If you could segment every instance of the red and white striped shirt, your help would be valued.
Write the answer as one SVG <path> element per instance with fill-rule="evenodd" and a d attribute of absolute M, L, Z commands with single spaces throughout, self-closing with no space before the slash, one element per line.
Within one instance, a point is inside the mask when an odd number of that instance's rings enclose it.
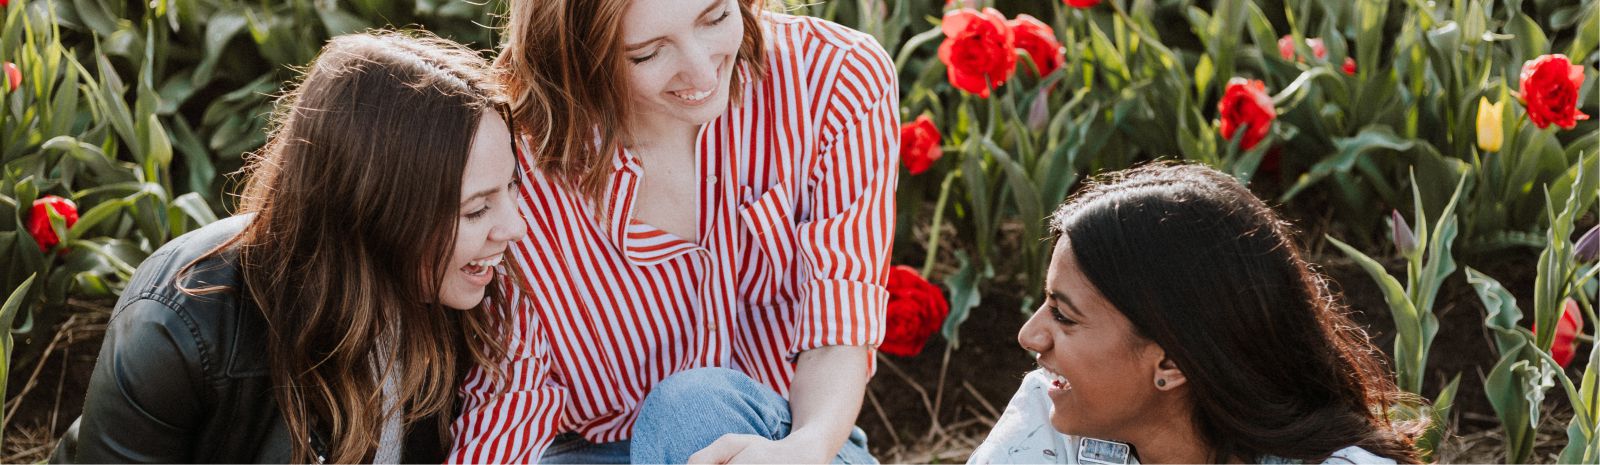
<path fill-rule="evenodd" d="M 526 154 L 518 162 L 527 174 L 518 203 L 530 228 L 527 238 L 510 249 L 530 294 L 513 296 L 511 356 L 499 381 L 480 368 L 469 375 L 462 389 L 464 412 L 453 425 L 452 462 L 535 462 L 556 434 L 573 430 L 595 443 L 629 439 L 639 404 L 655 383 L 679 371 L 710 366 L 736 368 L 787 397 L 797 353 L 828 345 L 876 346 L 882 339 L 888 294 L 885 288 L 893 231 L 898 148 L 898 90 L 893 62 L 873 37 L 823 20 L 765 12 L 768 77 L 757 82 L 740 66 L 743 102 L 699 129 L 696 163 L 701 179 L 699 245 L 631 219 L 642 172 L 637 159 L 625 150 L 615 155 L 612 176 L 598 207 L 535 170 Z"/>

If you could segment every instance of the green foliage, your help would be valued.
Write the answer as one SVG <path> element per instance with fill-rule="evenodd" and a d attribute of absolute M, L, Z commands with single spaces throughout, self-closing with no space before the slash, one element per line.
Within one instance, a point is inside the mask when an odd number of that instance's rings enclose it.
<path fill-rule="evenodd" d="M 240 156 L 265 144 L 268 118 L 281 85 L 296 78 L 296 69 L 308 65 L 329 37 L 381 27 L 420 27 L 479 49 L 492 48 L 496 34 L 496 11 L 504 2 L 468 2 L 456 0 L 375 0 L 256 2 L 237 0 L 162 0 L 132 3 L 103 0 L 56 0 L 49 4 L 68 33 L 67 43 L 88 44 L 98 37 L 104 46 L 101 51 L 114 68 L 125 75 L 136 74 L 151 82 L 153 111 L 165 125 L 177 159 L 177 185 L 184 191 L 197 193 L 210 203 L 220 207 L 226 179 L 217 175 L 237 170 L 243 164 Z M 35 10 L 46 9 L 47 2 L 30 2 Z M 94 61 L 83 55 L 79 59 L 86 63 Z"/>
<path fill-rule="evenodd" d="M 138 63 L 143 71 L 130 89 L 102 55 L 94 54 L 93 68 L 84 67 L 63 41 L 65 35 L 48 2 L 12 2 L 6 10 L 0 46 L 5 61 L 14 61 L 26 76 L 19 88 L 3 95 L 5 111 L 0 113 L 0 141 L 5 148 L 0 163 L 0 215 L 13 220 L 0 222 L 0 247 L 10 259 L 0 266 L 0 283 L 13 290 L 30 280 L 36 283 L 16 298 L 14 334 L 22 337 L 20 355 L 24 360 L 35 356 L 34 336 L 50 331 L 64 318 L 67 298 L 114 298 L 141 260 L 166 241 L 215 217 L 208 204 L 195 194 L 174 196 L 169 173 L 173 150 L 167 131 L 155 114 L 159 99 L 148 74 L 153 61 L 149 53 Z M 82 211 L 80 219 L 70 227 L 53 211 L 46 212 L 60 243 L 42 252 L 26 229 L 33 201 L 45 195 L 57 195 L 74 201 Z"/>
<path fill-rule="evenodd" d="M 1600 453 L 1596 430 L 1600 420 L 1600 401 L 1596 394 L 1596 354 L 1592 350 L 1579 387 L 1574 387 L 1573 382 L 1549 354 L 1565 299 L 1575 296 L 1587 301 L 1586 291 L 1580 291 L 1596 274 L 1593 270 L 1580 274 L 1569 239 L 1575 215 L 1600 198 L 1600 178 L 1580 173 L 1560 212 L 1548 210 L 1550 225 L 1547 235 L 1548 244 L 1540 256 L 1535 288 L 1534 316 L 1537 333 L 1519 325 L 1523 315 L 1514 298 L 1499 282 L 1471 268 L 1467 269 L 1468 280 L 1475 288 L 1488 311 L 1485 324 L 1492 331 L 1500 358 L 1485 380 L 1485 391 L 1506 432 L 1507 463 L 1526 463 L 1531 456 L 1536 432 L 1540 423 L 1540 410 L 1547 391 L 1560 381 L 1575 411 L 1568 428 L 1568 444 L 1559 457 L 1562 463 L 1591 463 Z"/>
<path fill-rule="evenodd" d="M 1430 227 L 1420 193 L 1413 191 L 1417 228 L 1415 232 L 1416 244 L 1413 249 L 1397 244 L 1407 262 L 1407 273 L 1404 287 L 1375 260 L 1351 246 L 1331 236 L 1328 241 L 1353 260 L 1379 284 L 1394 320 L 1397 334 L 1394 349 L 1397 385 L 1407 392 L 1421 395 L 1429 354 L 1440 325 L 1434 309 L 1434 301 L 1439 288 L 1456 267 L 1451 251 L 1458 229 L 1455 209 L 1467 179 L 1463 177 L 1457 184 L 1455 193 L 1439 215 L 1437 222 Z M 1459 380 L 1459 374 L 1435 399 L 1431 412 L 1404 410 L 1406 421 L 1427 415 L 1433 419 L 1428 432 L 1419 447 L 1425 457 L 1430 457 L 1448 425 L 1449 412 Z M 1412 234 L 1403 222 L 1391 225 L 1396 229 L 1395 237 Z"/>

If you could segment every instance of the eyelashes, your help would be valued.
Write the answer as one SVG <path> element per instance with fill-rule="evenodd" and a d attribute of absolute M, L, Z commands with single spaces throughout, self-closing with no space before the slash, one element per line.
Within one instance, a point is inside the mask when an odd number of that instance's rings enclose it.
<path fill-rule="evenodd" d="M 1057 323 L 1068 326 L 1072 326 L 1077 324 L 1077 322 L 1066 317 L 1055 307 L 1048 307 L 1051 313 L 1052 317 Z"/>
<path fill-rule="evenodd" d="M 634 57 L 628 57 L 628 60 L 635 65 L 643 63 L 656 57 L 659 53 L 660 47 L 657 47 L 650 53 L 646 55 Z M 708 22 L 709 26 L 717 26 L 723 24 L 732 14 L 731 8 L 727 8 L 719 17 Z"/>
<path fill-rule="evenodd" d="M 466 213 L 464 216 L 469 220 L 476 220 L 481 218 L 489 212 L 491 208 L 491 206 L 487 204 L 481 208 L 472 212 Z M 514 175 L 511 181 L 506 186 L 507 190 L 514 190 L 523 183 L 520 177 Z"/>

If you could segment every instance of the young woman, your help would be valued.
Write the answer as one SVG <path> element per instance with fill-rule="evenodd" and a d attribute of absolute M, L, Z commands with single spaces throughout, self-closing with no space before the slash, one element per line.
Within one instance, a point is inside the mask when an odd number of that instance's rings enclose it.
<path fill-rule="evenodd" d="M 496 366 L 503 355 L 500 308 L 496 269 L 509 245 L 527 232 L 513 202 L 516 165 L 502 97 L 485 59 L 459 45 L 427 35 L 386 32 L 335 37 L 328 43 L 295 90 L 280 103 L 273 136 L 252 162 L 243 199 L 243 214 L 207 226 L 171 241 L 145 261 L 130 281 L 111 318 L 80 421 L 52 459 L 59 462 L 115 463 L 128 462 L 361 462 L 438 461 L 444 459 L 459 380 L 467 367 Z"/>
<path fill-rule="evenodd" d="M 471 462 L 671 462 L 696 461 L 871 462 L 862 434 L 854 426 L 872 367 L 872 349 L 882 338 L 897 162 L 897 84 L 891 59 L 870 36 L 826 21 L 762 11 L 757 0 L 544 0 L 512 3 L 505 48 L 496 64 L 507 73 L 514 115 L 530 148 L 520 163 L 533 172 L 520 192 L 519 205 L 533 234 L 512 247 L 531 292 L 514 298 L 513 314 L 522 315 L 505 385 L 470 374 L 452 460 Z"/>
<path fill-rule="evenodd" d="M 1127 463 L 1123 458 L 1145 463 L 1417 463 L 1411 441 L 1416 425 L 1393 425 L 1387 418 L 1389 407 L 1406 399 L 1393 383 L 1363 331 L 1348 319 L 1320 277 L 1303 260 L 1286 223 L 1233 178 L 1209 168 L 1187 165 L 1146 165 L 1093 185 L 1058 209 L 1051 222 L 1060 235 L 1046 279 L 1044 303 L 1017 335 L 1023 348 L 1036 353 L 1040 370 L 1030 373 L 984 444 L 972 456 L 969 463 Z"/>

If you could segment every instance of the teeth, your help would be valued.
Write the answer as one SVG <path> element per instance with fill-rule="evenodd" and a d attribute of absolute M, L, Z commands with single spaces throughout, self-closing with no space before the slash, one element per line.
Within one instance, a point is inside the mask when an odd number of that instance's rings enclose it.
<path fill-rule="evenodd" d="M 1059 389 L 1070 389 L 1071 384 L 1065 376 L 1054 372 L 1046 368 L 1041 367 L 1042 371 L 1047 375 L 1052 382 L 1053 386 Z"/>
<path fill-rule="evenodd" d="M 499 255 L 492 258 L 468 262 L 468 265 L 480 267 L 493 267 L 499 265 L 503 259 L 503 255 Z"/>
<path fill-rule="evenodd" d="M 702 92 L 688 93 L 675 91 L 671 93 L 680 98 L 687 100 L 695 101 L 704 99 L 710 96 L 712 92 L 710 89 Z"/>

